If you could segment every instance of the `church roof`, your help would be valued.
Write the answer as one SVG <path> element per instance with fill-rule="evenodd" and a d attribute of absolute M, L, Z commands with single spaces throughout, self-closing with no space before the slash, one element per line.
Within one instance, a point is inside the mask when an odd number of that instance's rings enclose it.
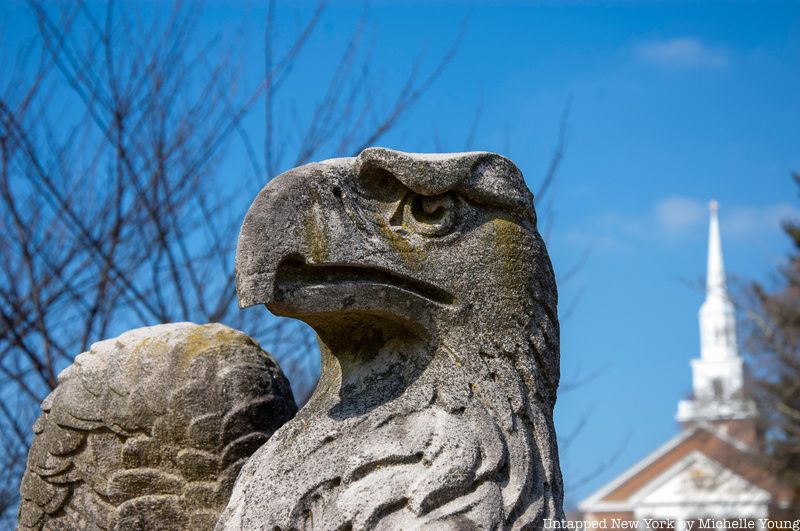
<path fill-rule="evenodd" d="M 666 484 L 673 478 L 686 472 L 686 466 L 691 462 L 704 464 L 705 469 L 712 468 L 733 481 L 750 487 L 747 496 L 749 500 L 775 501 L 780 503 L 788 498 L 788 493 L 775 477 L 758 464 L 756 455 L 750 451 L 747 445 L 710 424 L 701 423 L 683 431 L 580 503 L 580 509 L 585 512 L 632 511 L 645 495 Z"/>

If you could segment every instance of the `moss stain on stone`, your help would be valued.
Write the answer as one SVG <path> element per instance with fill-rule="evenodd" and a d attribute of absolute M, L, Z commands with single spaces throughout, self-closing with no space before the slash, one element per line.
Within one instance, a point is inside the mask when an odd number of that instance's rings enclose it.
<path fill-rule="evenodd" d="M 392 247 L 410 268 L 420 269 L 426 258 L 426 254 L 423 249 L 414 245 L 407 239 L 393 230 L 381 217 L 377 217 L 376 220 L 381 232 Z M 406 230 L 410 230 L 404 225 L 402 226 Z"/>
<path fill-rule="evenodd" d="M 493 230 L 493 244 L 496 260 L 499 265 L 498 272 L 498 277 L 502 286 L 507 287 L 515 286 L 519 285 L 519 280 L 520 266 L 519 262 L 522 251 L 520 248 L 521 231 L 523 230 L 516 224 L 503 218 L 495 218 L 491 223 Z"/>
<path fill-rule="evenodd" d="M 306 216 L 304 224 L 305 236 L 305 241 L 310 255 L 314 263 L 323 263 L 327 255 L 327 249 L 328 245 L 327 240 L 320 222 L 316 213 L 320 207 L 321 199 L 317 190 L 312 188 L 310 191 L 311 204 L 311 215 Z"/>
<path fill-rule="evenodd" d="M 211 324 L 206 324 L 192 330 L 185 338 L 180 356 L 178 361 L 182 369 L 186 369 L 194 359 L 212 349 L 223 347 L 228 351 L 232 345 L 240 345 L 244 348 L 252 348 L 252 342 L 248 337 L 232 329 L 224 328 Z M 152 349 L 148 353 L 151 357 L 163 355 L 169 353 L 169 344 L 159 344 L 160 348 Z"/>

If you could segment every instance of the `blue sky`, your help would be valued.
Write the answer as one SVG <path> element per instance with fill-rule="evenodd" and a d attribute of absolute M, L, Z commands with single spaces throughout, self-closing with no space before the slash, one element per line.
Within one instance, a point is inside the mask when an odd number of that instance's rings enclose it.
<path fill-rule="evenodd" d="M 800 216 L 800 205 L 789 172 L 800 169 L 800 3 L 524 2 L 377 2 L 369 7 L 377 67 L 389 87 L 400 80 L 421 53 L 430 64 L 454 38 L 464 17 L 468 17 L 467 33 L 457 55 L 443 77 L 397 130 L 381 143 L 404 150 L 463 149 L 477 107 L 482 109 L 472 148 L 506 153 L 521 167 L 533 190 L 544 175 L 557 139 L 561 115 L 569 102 L 567 149 L 552 199 L 548 243 L 557 273 L 567 274 L 590 247 L 589 256 L 577 274 L 561 285 L 562 337 L 563 382 L 580 382 L 599 371 L 595 378 L 561 395 L 557 410 L 558 429 L 566 435 L 585 418 L 587 422 L 561 457 L 567 485 L 574 484 L 621 449 L 618 460 L 568 494 L 568 504 L 573 504 L 677 433 L 674 415 L 678 401 L 691 389 L 689 359 L 698 356 L 697 312 L 704 296 L 695 286 L 704 276 L 707 227 L 707 201 L 713 197 L 721 203 L 721 226 L 727 269 L 739 280 L 767 278 L 789 247 L 779 228 L 780 219 Z M 312 44 L 311 54 L 346 35 L 363 7 L 360 2 L 332 3 L 321 40 Z"/>
<path fill-rule="evenodd" d="M 689 360 L 698 355 L 697 311 L 704 295 L 695 286 L 704 273 L 708 199 L 719 199 L 726 268 L 737 280 L 767 279 L 789 248 L 778 226 L 781 219 L 800 216 L 800 203 L 789 173 L 800 170 L 800 3 L 794 2 L 414 2 L 373 1 L 369 6 L 368 29 L 379 101 L 390 96 L 418 58 L 429 68 L 455 38 L 464 19 L 468 20 L 463 42 L 442 78 L 381 144 L 406 151 L 462 150 L 478 107 L 481 111 L 472 148 L 504 153 L 519 165 L 534 190 L 546 170 L 557 138 L 561 116 L 569 102 L 566 155 L 550 198 L 548 244 L 557 273 L 564 275 L 591 249 L 579 272 L 561 284 L 563 382 L 571 384 L 600 371 L 594 379 L 560 395 L 556 427 L 566 434 L 586 416 L 586 424 L 561 457 L 568 486 L 612 456 L 624 444 L 619 458 L 581 487 L 567 493 L 571 505 L 667 440 L 679 430 L 673 418 L 678 401 L 690 390 Z M 364 8 L 362 2 L 331 2 L 320 27 L 283 90 L 286 104 L 303 116 L 320 94 L 319 78 L 331 65 Z M 199 21 L 203 32 L 241 39 L 243 77 L 257 76 L 261 69 L 260 40 L 264 10 L 255 2 L 209 1 Z M 31 25 L 23 5 L 13 1 L 5 7 L 4 43 L 13 44 Z M 311 11 L 311 2 L 286 2 L 278 9 L 279 37 L 287 35 Z M 246 177 L 251 170 L 239 156 L 222 163 L 232 180 Z M 256 140 L 263 136 L 262 115 L 254 112 L 244 124 Z M 137 2 L 143 10 L 158 9 L 159 3 Z"/>

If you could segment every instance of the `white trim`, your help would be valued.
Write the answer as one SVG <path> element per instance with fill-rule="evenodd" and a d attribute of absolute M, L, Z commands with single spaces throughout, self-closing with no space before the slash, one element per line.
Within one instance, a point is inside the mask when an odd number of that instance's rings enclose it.
<path fill-rule="evenodd" d="M 592 511 L 597 504 L 608 494 L 623 484 L 628 480 L 640 472 L 650 464 L 674 448 L 687 439 L 699 430 L 701 426 L 695 426 L 691 428 L 683 431 L 665 443 L 657 449 L 627 469 L 623 473 L 579 503 L 579 510 L 584 511 Z M 626 502 L 611 502 L 613 505 L 620 504 L 626 504 Z M 609 502 L 602 502 L 604 506 Z"/>
<path fill-rule="evenodd" d="M 694 450 L 689 453 L 673 464 L 663 472 L 644 485 L 641 489 L 637 490 L 629 499 L 632 503 L 640 502 L 643 497 L 645 497 L 674 477 L 674 476 L 693 464 L 697 460 L 701 460 L 704 458 L 708 461 L 710 461 L 719 466 L 716 462 L 704 456 L 698 450 Z"/>
<path fill-rule="evenodd" d="M 634 504 L 639 505 L 649 494 L 661 487 L 678 474 L 695 463 L 702 463 L 730 474 L 747 484 L 749 490 L 748 495 L 751 499 L 750 505 L 760 506 L 770 501 L 773 496 L 769 492 L 730 468 L 726 467 L 721 463 L 698 450 L 693 450 L 636 492 L 629 500 Z M 730 502 L 718 502 L 716 503 L 742 505 L 742 500 Z M 752 501 L 757 496 L 766 497 L 766 501 Z M 691 502 L 685 502 L 689 505 L 695 505 Z"/>
<path fill-rule="evenodd" d="M 634 510 L 633 506 L 628 501 L 598 502 L 590 506 L 585 505 L 586 501 L 579 503 L 579 511 L 585 514 L 588 513 L 593 514 L 607 512 L 633 512 Z"/>
<path fill-rule="evenodd" d="M 615 510 L 620 511 L 632 510 L 632 503 L 637 498 L 638 492 L 633 494 L 628 500 L 608 501 L 602 501 L 603 498 L 667 453 L 701 430 L 705 431 L 746 454 L 752 450 L 746 444 L 711 424 L 706 422 L 700 422 L 680 433 L 626 470 L 609 483 L 599 489 L 579 503 L 578 507 L 580 511 L 586 512 Z M 699 453 L 711 461 L 717 462 L 697 450 L 693 451 L 673 465 L 669 470 L 678 465 L 695 453 Z M 645 488 L 664 474 L 663 473 L 644 485 Z"/>

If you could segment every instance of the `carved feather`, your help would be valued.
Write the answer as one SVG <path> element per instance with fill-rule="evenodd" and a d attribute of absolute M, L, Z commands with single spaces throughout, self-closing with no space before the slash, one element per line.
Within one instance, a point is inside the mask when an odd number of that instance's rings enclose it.
<path fill-rule="evenodd" d="M 212 529 L 229 498 L 233 483 L 244 461 L 297 411 L 288 383 L 275 362 L 250 337 L 219 324 L 201 326 L 183 323 L 134 330 L 114 339 L 97 343 L 60 374 L 58 386 L 42 404 L 42 414 L 34 426 L 35 434 L 21 488 L 22 500 L 19 511 L 20 530 L 111 529 Z"/>

